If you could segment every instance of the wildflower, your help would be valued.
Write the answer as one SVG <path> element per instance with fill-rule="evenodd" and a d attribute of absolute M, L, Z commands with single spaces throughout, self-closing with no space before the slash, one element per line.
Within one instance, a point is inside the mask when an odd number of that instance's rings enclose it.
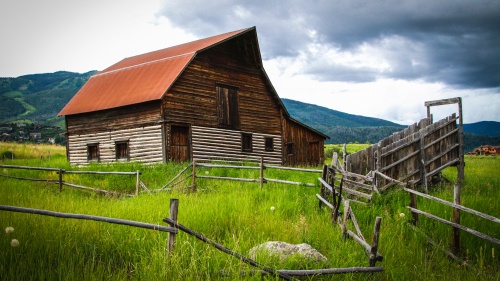
<path fill-rule="evenodd" d="M 8 234 L 12 233 L 13 231 L 14 233 L 14 228 L 9 226 L 10 227 L 6 227 L 5 232 Z"/>
<path fill-rule="evenodd" d="M 205 171 L 205 174 L 208 175 L 209 175 L 209 171 Z"/>
<path fill-rule="evenodd" d="M 270 210 L 273 211 L 275 210 L 275 207 L 273 206 L 271 206 Z"/>
<path fill-rule="evenodd" d="M 10 244 L 11 244 L 12 247 L 15 247 L 19 246 L 19 241 L 16 239 L 12 239 Z"/>
<path fill-rule="evenodd" d="M 403 217 L 404 219 L 405 215 L 404 213 L 400 213 L 399 215 L 402 219 Z"/>

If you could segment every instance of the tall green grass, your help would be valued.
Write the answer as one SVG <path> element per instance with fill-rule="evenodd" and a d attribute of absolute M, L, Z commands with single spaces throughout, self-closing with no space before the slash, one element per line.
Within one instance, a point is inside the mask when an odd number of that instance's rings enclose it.
<path fill-rule="evenodd" d="M 341 267 L 368 266 L 368 260 L 362 248 L 355 241 L 342 238 L 340 228 L 332 225 L 326 207 L 320 210 L 315 195 L 320 188 L 269 183 L 261 189 L 258 183 L 248 183 L 217 180 L 197 180 L 198 191 L 194 193 L 179 187 L 171 191 L 150 194 L 144 193 L 134 198 L 101 196 L 91 192 L 65 188 L 60 193 L 56 184 L 24 181 L 0 177 L 0 204 L 119 218 L 163 225 L 162 219 L 169 216 L 169 198 L 178 198 L 180 203 L 178 221 L 235 251 L 246 255 L 252 247 L 263 242 L 279 240 L 291 243 L 309 243 L 329 259 L 328 264 L 305 264 L 296 260 L 281 264 L 274 260 L 258 260 L 267 266 L 290 269 L 324 267 Z M 179 233 L 174 253 L 167 258 L 165 254 L 167 234 L 149 230 L 90 221 L 65 219 L 1 211 L 0 219 L 0 280 L 92 280 L 99 279 L 128 280 L 261 280 L 261 276 L 240 276 L 238 271 L 254 269 L 234 258 L 228 256 L 184 233 Z M 410 215 L 406 208 L 410 196 L 399 188 L 380 196 L 376 196 L 371 207 L 351 204 L 367 242 L 372 242 L 374 217 L 383 217 L 378 251 L 384 256 L 384 261 L 376 264 L 385 268 L 383 273 L 316 277 L 304 278 L 313 280 L 498 280 L 500 249 L 480 239 L 462 233 L 462 254 L 471 267 L 450 260 L 438 249 L 429 245 L 423 236 L 413 231 L 407 224 Z M 500 163 L 498 158 L 466 158 L 466 182 L 462 191 L 463 205 L 499 217 L 497 192 L 499 177 L 494 172 Z M 85 166 L 85 169 L 142 171 L 142 182 L 153 189 L 161 187 L 188 164 L 172 164 L 145 166 L 130 164 Z M 447 248 L 451 243 L 451 229 L 421 217 L 419 227 L 442 246 Z M 268 169 L 265 177 L 316 183 L 317 174 Z M 56 157 L 50 159 L 19 159 L 4 163 L 35 166 L 65 167 L 75 169 Z M 498 238 L 500 231 L 496 225 L 463 215 L 464 224 Z M 199 169 L 201 174 L 259 178 L 254 170 Z M 419 208 L 449 219 L 452 208 L 437 206 L 419 199 Z M 452 184 L 433 187 L 433 195 L 451 201 L 453 192 Z M 93 180 L 96 187 L 115 189 L 117 182 Z M 456 179 L 456 168 L 449 168 L 443 174 L 452 180 Z M 10 246 L 11 238 L 20 241 L 18 248 Z M 8 226 L 14 227 L 14 232 L 8 234 L 3 231 Z M 220 275 L 222 270 L 230 276 Z M 265 277 L 270 280 L 276 277 Z"/>

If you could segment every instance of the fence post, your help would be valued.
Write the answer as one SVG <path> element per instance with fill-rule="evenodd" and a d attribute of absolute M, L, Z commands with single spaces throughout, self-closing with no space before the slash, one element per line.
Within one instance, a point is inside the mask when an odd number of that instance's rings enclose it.
<path fill-rule="evenodd" d="M 329 182 L 327 180 L 327 165 L 323 165 L 322 173 L 321 177 L 325 182 Z M 323 184 L 321 182 L 320 187 L 320 194 L 324 199 L 325 197 L 325 188 Z M 319 200 L 319 208 L 321 209 L 323 204 L 321 200 Z"/>
<path fill-rule="evenodd" d="M 261 190 L 262 190 L 264 182 L 264 159 L 262 156 L 260 159 L 260 186 Z"/>
<path fill-rule="evenodd" d="M 341 227 L 342 233 L 342 235 L 345 239 L 347 232 L 347 220 L 349 216 L 350 208 L 349 200 L 346 200 L 345 203 L 344 207 L 343 222 Z"/>
<path fill-rule="evenodd" d="M 455 254 L 458 254 L 460 249 L 460 230 L 454 226 L 453 231 L 453 250 Z M 460 205 L 460 184 L 455 184 L 454 187 L 454 203 L 458 205 Z M 460 211 L 458 208 L 454 208 L 453 211 L 453 222 L 457 224 L 460 224 Z"/>
<path fill-rule="evenodd" d="M 59 188 L 60 192 L 62 192 L 63 180 L 63 169 L 59 169 Z"/>
<path fill-rule="evenodd" d="M 192 192 L 195 192 L 196 190 L 196 160 L 193 160 L 192 166 L 193 164 L 192 171 Z"/>
<path fill-rule="evenodd" d="M 136 174 L 136 189 L 135 194 L 137 197 L 139 193 L 140 177 L 140 171 L 137 171 Z"/>
<path fill-rule="evenodd" d="M 409 193 L 410 195 L 410 207 L 417 209 L 417 199 L 415 194 L 411 193 Z M 418 214 L 413 212 L 412 213 L 413 220 L 412 223 L 413 225 L 417 225 L 418 221 Z M 413 184 L 407 183 L 407 188 L 413 190 L 414 190 L 414 188 Z"/>
<path fill-rule="evenodd" d="M 377 259 L 378 243 L 380 232 L 380 226 L 382 218 L 380 217 L 376 217 L 376 219 L 374 227 L 374 234 L 372 246 L 371 245 L 370 258 L 369 263 L 370 267 L 374 267 L 376 263 Z"/>
<path fill-rule="evenodd" d="M 177 199 L 171 198 L 170 201 L 170 211 L 169 218 L 174 221 L 177 222 L 178 208 L 179 200 Z M 167 253 L 167 257 L 171 254 L 173 253 L 175 244 L 176 242 L 176 234 L 169 231 L 168 238 Z"/>

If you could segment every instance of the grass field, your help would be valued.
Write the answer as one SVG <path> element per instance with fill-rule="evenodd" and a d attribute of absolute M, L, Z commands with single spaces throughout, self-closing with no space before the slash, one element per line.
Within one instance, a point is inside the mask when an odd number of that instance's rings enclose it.
<path fill-rule="evenodd" d="M 169 216 L 169 198 L 178 198 L 180 203 L 178 221 L 235 251 L 245 255 L 251 247 L 266 241 L 283 241 L 291 243 L 309 243 L 328 258 L 327 264 L 304 264 L 297 259 L 282 264 L 275 260 L 258 260 L 268 266 L 283 269 L 368 266 L 368 259 L 360 245 L 349 239 L 342 239 L 339 227 L 332 225 L 326 208 L 319 210 L 315 195 L 320 188 L 269 183 L 260 189 L 259 184 L 213 180 L 198 180 L 198 192 L 190 193 L 181 188 L 152 194 L 142 193 L 135 198 L 104 196 L 67 187 L 61 192 L 54 183 L 23 181 L 0 176 L 0 204 L 118 218 L 163 225 L 162 219 Z M 98 222 L 57 218 L 28 214 L 0 211 L 0 280 L 236 280 L 261 280 L 261 276 L 240 276 L 238 271 L 254 269 L 232 257 L 224 254 L 184 233 L 179 233 L 174 254 L 167 259 L 164 253 L 168 234 L 150 230 Z M 384 267 L 384 272 L 371 274 L 355 274 L 302 278 L 309 280 L 500 280 L 500 247 L 466 233 L 461 234 L 461 256 L 469 266 L 448 259 L 441 250 L 428 244 L 426 238 L 412 230 L 407 223 L 410 214 L 405 207 L 409 204 L 409 194 L 399 189 L 395 189 L 375 198 L 371 207 L 353 205 L 353 209 L 367 241 L 372 241 L 374 220 L 378 216 L 382 217 L 379 251 L 385 259 L 376 265 Z M 462 190 L 462 205 L 500 218 L 498 189 L 500 185 L 500 158 L 486 157 L 478 158 L 466 157 L 466 181 Z M 5 159 L 0 164 L 75 169 L 66 163 L 64 147 L 0 144 L 0 155 L 14 152 L 14 159 Z M 141 180 L 151 189 L 161 188 L 187 164 L 168 164 L 144 166 L 129 163 L 116 165 L 96 165 L 83 168 L 89 170 L 142 171 Z M 94 175 L 71 179 L 80 183 L 106 189 L 133 192 L 135 184 L 134 179 Z M 421 217 L 419 227 L 442 247 L 447 248 L 451 245 L 452 229 Z M 463 225 L 500 239 L 500 225 L 462 213 Z M 272 171 L 268 177 L 297 181 L 317 183 L 317 174 L 286 171 Z M 453 209 L 419 198 L 419 208 L 450 220 Z M 198 171 L 204 174 L 243 177 L 247 176 L 258 177 L 248 170 L 205 169 Z M 18 176 L 57 178 L 57 174 L 38 171 L 0 169 L 0 173 Z M 452 202 L 454 188 L 449 184 L 440 184 L 432 188 L 432 195 Z M 442 174 L 453 182 L 456 178 L 456 168 L 449 168 Z M 11 244 L 13 238 L 20 242 L 15 248 Z M 3 231 L 12 226 L 14 231 Z M 271 281 L 277 277 L 265 277 Z"/>

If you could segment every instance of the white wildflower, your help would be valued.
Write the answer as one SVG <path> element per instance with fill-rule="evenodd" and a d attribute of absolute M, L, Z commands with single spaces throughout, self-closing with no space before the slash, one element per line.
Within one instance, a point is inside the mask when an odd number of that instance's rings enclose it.
<path fill-rule="evenodd" d="M 14 233 L 14 228 L 9 226 L 10 227 L 6 227 L 5 232 L 8 234 L 12 233 L 13 231 Z"/>
<path fill-rule="evenodd" d="M 208 175 L 209 175 L 209 171 L 205 171 L 205 174 Z"/>
<path fill-rule="evenodd" d="M 270 208 L 271 211 L 274 211 L 275 209 L 274 205 L 273 207 L 272 205 Z"/>
<path fill-rule="evenodd" d="M 19 241 L 16 239 L 12 239 L 10 244 L 11 244 L 12 247 L 18 247 L 19 245 Z"/>
<path fill-rule="evenodd" d="M 402 219 L 403 217 L 404 219 L 405 215 L 404 213 L 400 213 L 399 215 Z"/>

